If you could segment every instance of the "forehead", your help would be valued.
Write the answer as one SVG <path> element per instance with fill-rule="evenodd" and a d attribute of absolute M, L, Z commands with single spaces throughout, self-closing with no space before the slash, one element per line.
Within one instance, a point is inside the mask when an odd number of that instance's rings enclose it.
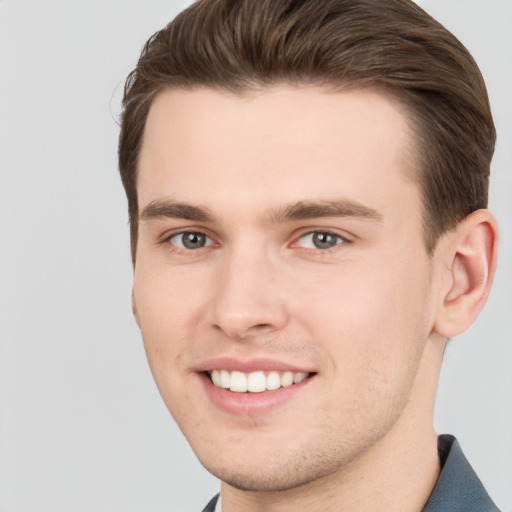
<path fill-rule="evenodd" d="M 237 94 L 206 88 L 165 90 L 155 98 L 147 119 L 139 163 L 138 190 L 140 208 L 152 201 L 166 197 L 181 201 L 207 205 L 214 201 L 226 208 L 230 205 L 233 210 L 246 208 L 257 196 L 260 206 L 311 199 L 330 200 L 336 195 L 359 201 L 364 199 L 375 202 L 379 191 L 415 186 L 409 177 L 413 175 L 412 134 L 401 106 L 388 96 L 371 89 L 336 92 L 313 86 L 298 87 L 283 85 Z"/>

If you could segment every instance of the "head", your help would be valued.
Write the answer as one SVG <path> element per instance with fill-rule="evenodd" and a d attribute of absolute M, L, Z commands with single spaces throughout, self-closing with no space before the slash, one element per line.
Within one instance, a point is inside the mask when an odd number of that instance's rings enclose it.
<path fill-rule="evenodd" d="M 317 2 L 284 0 L 259 2 L 219 0 L 197 2 L 177 16 L 168 26 L 156 34 L 146 43 L 139 62 L 126 81 L 119 147 L 119 168 L 128 199 L 133 262 L 135 262 L 138 228 L 137 169 L 147 116 L 153 100 L 165 88 L 191 88 L 203 86 L 237 93 L 281 83 L 322 85 L 337 89 L 376 87 L 395 97 L 402 103 L 415 136 L 415 151 L 419 163 L 414 176 L 421 190 L 424 204 L 424 234 L 427 251 L 432 252 L 440 236 L 473 211 L 486 207 L 490 165 L 495 143 L 495 132 L 484 82 L 475 60 L 454 36 L 410 0 L 328 0 Z"/>
<path fill-rule="evenodd" d="M 405 0 L 245 1 L 211 0 L 196 2 L 146 44 L 139 63 L 127 81 L 119 149 L 121 174 L 128 198 L 135 270 L 134 311 L 143 335 L 150 365 L 164 400 L 203 464 L 231 486 L 256 491 L 288 490 L 340 473 L 341 468 L 359 466 L 368 455 L 396 448 L 391 441 L 412 435 L 421 441 L 428 435 L 437 380 L 445 339 L 468 327 L 486 300 L 495 263 L 495 223 L 485 210 L 489 168 L 495 136 L 484 84 L 475 63 L 460 42 L 414 4 Z"/>

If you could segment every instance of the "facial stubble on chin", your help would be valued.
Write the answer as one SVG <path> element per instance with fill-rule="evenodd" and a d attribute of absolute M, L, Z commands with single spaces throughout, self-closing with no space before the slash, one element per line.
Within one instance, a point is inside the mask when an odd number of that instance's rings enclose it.
<path fill-rule="evenodd" d="M 244 461 L 239 458 L 231 465 L 228 460 L 224 466 L 206 463 L 200 460 L 206 470 L 230 486 L 242 491 L 259 492 L 281 492 L 292 491 L 300 487 L 305 489 L 341 473 L 355 459 L 385 435 L 386 431 L 375 433 L 375 437 L 364 442 L 352 440 L 347 440 L 340 442 L 339 438 L 327 440 L 323 439 L 321 447 L 311 445 L 304 447 L 300 447 L 298 452 L 279 461 L 279 454 L 270 457 L 265 463 L 265 467 L 250 471 L 239 469 L 240 465 L 244 465 Z"/>

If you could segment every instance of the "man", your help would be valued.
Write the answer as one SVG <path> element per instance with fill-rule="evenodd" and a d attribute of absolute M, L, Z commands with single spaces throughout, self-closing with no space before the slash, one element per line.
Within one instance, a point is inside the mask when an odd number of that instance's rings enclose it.
<path fill-rule="evenodd" d="M 472 58 L 456 38 L 409 0 L 237 0 L 203 0 L 194 4 L 148 41 L 138 64 L 126 83 L 119 151 L 120 172 L 128 196 L 134 268 L 133 310 L 144 340 L 149 363 L 163 399 L 203 465 L 222 481 L 220 494 L 205 511 L 280 511 L 296 510 L 391 511 L 497 510 L 452 437 L 436 435 L 432 422 L 436 388 L 446 341 L 469 327 L 486 302 L 496 267 L 498 237 L 496 221 L 486 208 L 489 168 L 496 136 L 483 80 Z"/>

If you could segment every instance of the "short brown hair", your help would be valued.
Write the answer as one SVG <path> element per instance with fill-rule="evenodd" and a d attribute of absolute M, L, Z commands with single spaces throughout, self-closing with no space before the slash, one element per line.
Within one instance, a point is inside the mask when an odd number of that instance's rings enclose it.
<path fill-rule="evenodd" d="M 485 85 L 475 61 L 457 38 L 410 0 L 199 0 L 181 13 L 165 28 L 153 35 L 145 45 L 137 65 L 128 77 L 125 86 L 119 145 L 119 168 L 128 199 L 132 246 L 132 257 L 135 262 L 138 227 L 138 208 L 136 188 L 137 166 L 148 112 L 155 95 L 164 88 L 206 86 L 235 92 L 278 83 L 327 85 L 337 87 L 357 87 L 374 86 L 386 89 L 405 104 L 416 136 L 419 165 L 417 180 L 421 188 L 424 205 L 424 231 L 427 250 L 432 253 L 440 236 L 473 211 L 487 206 L 489 172 L 496 136 Z"/>

